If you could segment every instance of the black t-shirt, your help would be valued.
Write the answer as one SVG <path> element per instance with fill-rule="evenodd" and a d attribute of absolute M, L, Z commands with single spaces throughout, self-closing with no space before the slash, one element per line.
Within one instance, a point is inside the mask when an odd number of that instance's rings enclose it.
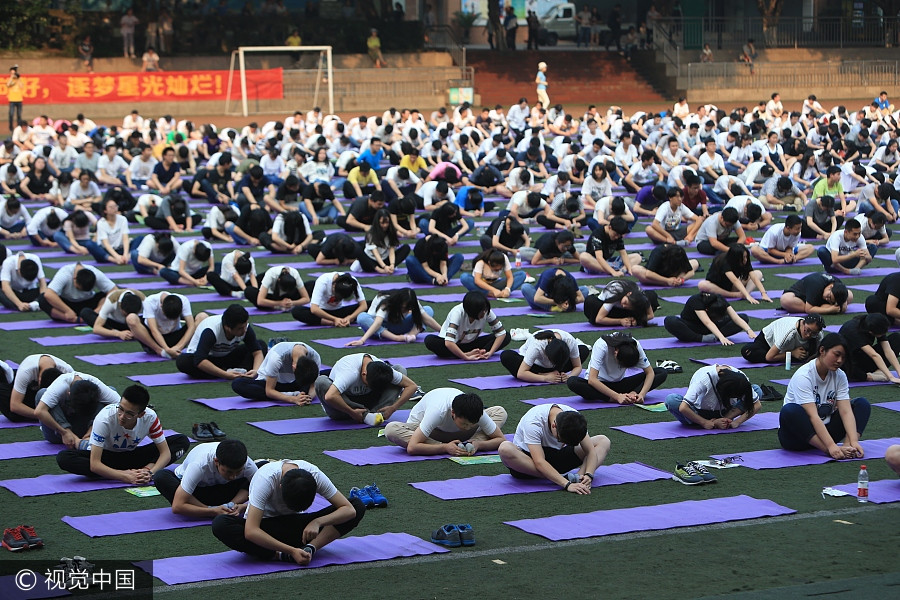
<path fill-rule="evenodd" d="M 259 181 L 254 183 L 249 174 L 243 178 L 239 184 L 239 191 L 243 193 L 248 199 L 252 197 L 260 201 L 264 197 L 266 190 L 270 184 L 269 179 L 264 175 Z"/>
<path fill-rule="evenodd" d="M 296 190 L 290 190 L 284 182 L 277 188 L 275 197 L 277 201 L 282 201 L 289 204 L 299 202 L 301 193 L 299 186 Z"/>
<path fill-rule="evenodd" d="M 539 237 L 534 246 L 536 250 L 540 251 L 542 258 L 558 258 L 564 253 L 559 250 L 556 241 L 558 233 L 545 233 Z"/>
<path fill-rule="evenodd" d="M 395 199 L 387 206 L 389 213 L 395 216 L 399 225 L 406 229 L 410 229 L 410 220 L 413 215 L 401 212 L 399 199 Z"/>
<path fill-rule="evenodd" d="M 875 296 L 887 302 L 889 296 L 894 296 L 900 299 L 900 271 L 889 275 L 882 279 L 875 293 Z"/>
<path fill-rule="evenodd" d="M 726 317 L 729 305 L 726 299 L 718 294 L 708 293 L 699 293 L 691 296 L 685 304 L 680 316 L 686 321 L 699 325 L 703 324 L 695 312 L 699 311 L 706 311 L 713 322 L 718 322 Z"/>
<path fill-rule="evenodd" d="M 842 324 L 839 332 L 847 341 L 848 346 L 847 351 L 849 356 L 867 346 L 875 346 L 886 340 L 886 335 L 878 338 L 861 329 L 862 320 L 866 315 L 860 315 Z"/>
<path fill-rule="evenodd" d="M 336 259 L 343 260 L 351 257 L 348 256 L 338 256 L 338 244 L 340 240 L 345 238 L 350 240 L 356 247 L 356 242 L 349 235 L 342 233 L 331 233 L 325 238 L 320 247 L 320 251 L 325 258 L 330 259 Z"/>
<path fill-rule="evenodd" d="M 730 267 L 727 262 L 725 254 L 721 254 L 712 261 L 706 277 L 707 280 L 726 291 L 733 291 L 733 282 L 727 277 L 727 273 L 731 271 Z"/>
<path fill-rule="evenodd" d="M 595 230 L 589 238 L 587 244 L 587 252 L 593 254 L 600 250 L 604 259 L 609 260 L 613 255 L 624 249 L 624 241 L 621 236 L 616 240 L 612 240 L 608 235 L 605 227 L 601 227 Z"/>
<path fill-rule="evenodd" d="M 178 175 L 181 170 L 180 165 L 175 161 L 167 170 L 161 161 L 154 168 L 153 172 L 157 175 L 157 179 L 164 185 L 168 184 L 174 177 Z"/>
<path fill-rule="evenodd" d="M 822 273 L 811 273 L 791 286 L 787 291 L 794 293 L 798 298 L 813 306 L 821 306 L 825 303 L 823 297 L 824 290 L 829 285 L 835 282 L 835 278 L 831 275 Z"/>
<path fill-rule="evenodd" d="M 454 215 L 458 215 L 457 209 L 458 207 L 450 202 L 447 202 L 433 211 L 430 218 L 435 221 L 435 226 L 437 230 L 446 235 L 450 236 L 460 220 Z"/>
<path fill-rule="evenodd" d="M 518 248 L 524 245 L 524 239 L 520 236 L 513 236 L 507 232 L 507 222 L 513 218 L 508 216 L 494 219 L 488 229 L 490 237 L 498 236 L 499 242 L 503 245 L 509 248 Z"/>
<path fill-rule="evenodd" d="M 348 213 L 352 215 L 361 223 L 368 225 L 372 224 L 376 210 L 370 207 L 368 197 L 360 197 L 353 201 L 349 210 Z"/>
<path fill-rule="evenodd" d="M 206 178 L 217 191 L 224 193 L 227 191 L 227 185 L 231 180 L 231 172 L 227 169 L 225 173 L 220 175 L 217 169 L 210 169 L 206 171 Z"/>
<path fill-rule="evenodd" d="M 418 240 L 414 247 L 413 252 L 414 256 L 424 265 L 427 264 L 430 268 L 436 272 L 440 270 L 440 263 L 448 260 L 449 256 L 445 254 L 443 257 L 436 257 L 430 252 L 429 241 L 433 236 L 428 236 Z"/>
<path fill-rule="evenodd" d="M 651 271 L 663 277 L 674 277 L 678 275 L 682 272 L 679 267 L 682 262 L 686 261 L 686 253 L 683 248 L 670 244 L 661 244 L 654 248 L 648 258 L 646 268 Z M 677 248 L 685 255 L 684 260 L 680 261 L 665 260 L 664 251 L 666 248 L 672 246 Z"/>

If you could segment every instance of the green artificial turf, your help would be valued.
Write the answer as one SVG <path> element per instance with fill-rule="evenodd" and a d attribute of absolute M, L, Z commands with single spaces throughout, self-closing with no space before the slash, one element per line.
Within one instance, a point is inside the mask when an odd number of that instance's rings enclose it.
<path fill-rule="evenodd" d="M 346 495 L 351 487 L 377 482 L 391 507 L 370 510 L 353 536 L 402 531 L 428 540 L 431 531 L 444 523 L 471 522 L 477 535 L 477 546 L 434 557 L 309 571 L 233 583 L 213 582 L 191 590 L 160 586 L 156 591 L 166 598 L 245 598 L 252 594 L 321 597 L 447 598 L 473 596 L 492 598 L 549 597 L 683 598 L 767 590 L 846 580 L 847 589 L 862 590 L 877 576 L 897 574 L 898 506 L 860 506 L 854 498 L 821 498 L 821 487 L 855 481 L 859 462 L 761 471 L 740 468 L 716 471 L 720 483 L 692 488 L 669 480 L 600 488 L 587 497 L 559 492 L 503 496 L 476 500 L 440 501 L 407 485 L 411 482 L 505 473 L 502 464 L 464 466 L 442 460 L 356 468 L 322 454 L 323 450 L 385 444 L 372 429 L 275 437 L 245 423 L 254 421 L 323 415 L 319 406 L 216 412 L 188 399 L 234 395 L 227 383 L 152 388 L 152 400 L 164 427 L 189 434 L 193 423 L 213 420 L 232 437 L 245 441 L 253 458 L 302 458 L 319 466 Z M 207 527 L 90 539 L 61 522 L 59 518 L 167 506 L 162 497 L 138 498 L 119 490 L 20 498 L 1 488 L 2 528 L 31 522 L 46 541 L 44 550 L 2 555 L 7 561 L 80 555 L 90 558 L 140 560 L 224 551 Z M 507 520 L 738 495 L 769 499 L 798 511 L 797 517 L 745 522 L 733 527 L 694 528 L 555 544 L 503 524 Z M 639 461 L 671 472 L 676 462 L 778 447 L 775 430 L 652 442 L 613 430 L 610 426 L 671 420 L 670 414 L 624 408 L 585 411 L 591 433 L 608 435 L 613 445 L 606 463 Z M 47 350 L 121 390 L 131 383 L 126 375 L 174 372 L 173 362 L 96 367 L 75 359 L 75 355 L 139 350 L 134 342 L 60 347 Z M 511 433 L 528 407 L 521 399 L 572 395 L 565 386 L 531 386 L 481 393 L 486 405 L 502 404 L 510 414 L 504 433 Z M 685 387 L 697 366 L 688 359 L 738 355 L 739 346 L 680 348 L 674 338 L 670 349 L 647 352 L 650 360 L 673 359 L 683 366 L 686 373 L 670 376 L 664 387 Z M 448 385 L 447 378 L 504 374 L 500 363 L 444 366 L 436 359 L 433 366 L 410 370 L 409 376 L 426 390 Z M 0 332 L 0 357 L 16 360 L 43 350 L 28 337 L 63 334 L 63 330 Z M 0 461 L 3 479 L 60 472 L 52 457 Z M 900 414 L 874 406 L 865 439 L 898 436 Z M 539 319 L 503 317 L 506 328 L 584 321 L 582 312 Z M 293 341 L 358 335 L 358 328 L 303 331 L 299 323 L 296 331 L 283 334 Z M 383 359 L 427 352 L 422 344 L 363 347 Z M 897 389 L 891 385 L 850 390 L 874 403 L 897 399 Z M 782 365 L 746 371 L 754 383 L 789 377 Z M 37 428 L 0 430 L 2 443 L 40 439 Z M 764 269 L 769 290 L 786 289 L 795 281 L 777 276 L 778 269 Z M 872 480 L 894 477 L 882 459 L 866 461 Z M 351 351 L 315 346 L 327 365 Z M 661 326 L 632 331 L 640 339 L 669 336 Z M 440 323 L 454 303 L 431 304 Z M 660 316 L 677 314 L 680 305 L 662 302 Z M 661 296 L 692 294 L 696 287 L 662 291 Z M 825 317 L 831 332 L 848 316 Z M 194 304 L 195 310 L 227 306 L 228 302 Z M 592 345 L 600 331 L 575 335 Z M 285 320 L 290 316 L 280 313 L 250 321 Z M 260 275 L 271 259 L 256 258 Z M 404 286 L 405 278 L 374 278 Z M 4 315 L 2 319 L 33 319 L 35 315 Z M 744 301 L 733 303 L 738 311 L 754 308 Z M 862 277 L 852 283 L 877 283 L 878 279 Z M 781 403 L 769 403 L 762 410 L 777 411 Z M 855 291 L 855 302 L 862 302 L 867 293 Z M 265 339 L 271 332 L 260 328 L 257 335 Z M 757 332 L 765 323 L 751 318 Z M 445 289 L 460 295 L 462 286 Z"/>

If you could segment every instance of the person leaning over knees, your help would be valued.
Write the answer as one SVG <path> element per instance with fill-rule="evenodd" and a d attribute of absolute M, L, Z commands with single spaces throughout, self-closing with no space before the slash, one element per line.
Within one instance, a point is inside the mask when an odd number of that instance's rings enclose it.
<path fill-rule="evenodd" d="M 0 411 L 10 422 L 37 421 L 35 413 L 37 394 L 41 389 L 47 389 L 62 373 L 70 373 L 74 370 L 70 365 L 61 359 L 48 354 L 33 354 L 23 358 L 10 383 L 12 387 L 8 394 L 0 394 Z"/>
<path fill-rule="evenodd" d="M 853 294 L 842 281 L 827 273 L 811 273 L 785 290 L 780 299 L 781 309 L 791 313 L 822 314 L 836 314 L 843 313 L 847 310 L 847 306 L 853 301 Z"/>
<path fill-rule="evenodd" d="M 244 377 L 234 379 L 231 385 L 234 392 L 243 397 L 256 401 L 274 400 L 303 406 L 312 402 L 315 397 L 315 382 L 319 375 L 321 367 L 321 357 L 313 348 L 302 342 L 293 342 L 287 341 L 278 343 L 270 348 L 258 370 L 255 380 Z"/>
<path fill-rule="evenodd" d="M 406 423 L 392 422 L 385 425 L 385 438 L 392 443 L 405 448 L 409 455 L 431 455 L 446 454 L 452 456 L 470 456 L 478 452 L 495 451 L 505 439 L 501 429 L 507 418 L 507 411 L 499 405 L 485 409 L 481 397 L 476 394 L 469 394 L 457 389 L 447 387 L 429 391 L 413 408 Z"/>
<path fill-rule="evenodd" d="M 829 333 L 819 346 L 816 359 L 801 366 L 790 379 L 779 418 L 778 440 L 783 449 L 799 451 L 816 448 L 835 460 L 863 458 L 864 452 L 858 441 L 868 422 L 871 409 L 869 402 L 863 397 L 850 399 L 847 376 L 841 368 L 847 355 L 847 342 L 839 333 Z"/>
<path fill-rule="evenodd" d="M 511 337 L 491 308 L 488 298 L 480 292 L 470 291 L 464 295 L 462 302 L 451 309 L 443 324 L 439 333 L 427 336 L 424 341 L 426 348 L 440 358 L 471 361 L 486 360 L 510 343 Z M 490 327 L 492 335 L 480 335 L 486 324 Z"/>
<path fill-rule="evenodd" d="M 529 337 L 518 351 L 508 349 L 501 352 L 501 363 L 513 377 L 528 382 L 565 383 L 569 377 L 580 376 L 584 363 L 590 352 L 590 348 L 565 331 L 557 329 L 544 329 Z"/>
<path fill-rule="evenodd" d="M 576 410 L 562 404 L 547 404 L 533 407 L 520 419 L 513 442 L 503 441 L 498 450 L 502 461 L 515 479 L 545 479 L 572 493 L 583 495 L 590 494 L 595 472 L 606 458 L 610 447 L 609 438 L 603 435 L 589 436 L 586 419 Z"/>
<path fill-rule="evenodd" d="M 813 358 L 822 339 L 825 322 L 821 315 L 811 314 L 803 317 L 786 316 L 771 322 L 762 329 L 759 335 L 754 338 L 752 342 L 744 345 L 741 350 L 741 354 L 749 363 L 781 363 L 785 361 L 786 354 L 790 353 L 793 360 L 800 362 Z"/>
<path fill-rule="evenodd" d="M 41 424 L 41 432 L 45 440 L 51 443 L 64 445 L 69 449 L 89 449 L 93 421 L 104 406 L 117 403 L 120 397 L 117 392 L 93 376 L 83 373 L 71 372 L 59 376 L 46 388 L 38 391 L 36 397 L 37 402 L 34 413 Z"/>
<path fill-rule="evenodd" d="M 737 428 L 758 413 L 761 407 L 760 399 L 761 389 L 757 386 L 753 386 L 743 372 L 730 366 L 717 364 L 702 367 L 695 372 L 684 396 L 676 393 L 669 394 L 666 398 L 665 404 L 670 413 L 682 424 L 688 426 L 699 426 L 706 430 Z"/>
<path fill-rule="evenodd" d="M 61 469 L 76 474 L 117 480 L 133 485 L 150 485 L 154 474 L 185 454 L 189 446 L 189 438 L 180 434 L 166 436 L 154 410 L 148 407 L 150 398 L 148 390 L 136 384 L 126 388 L 118 404 L 109 404 L 98 413 L 94 420 L 91 433 L 89 450 L 78 449 L 64 450 L 57 455 L 57 462 Z M 142 446 L 138 444 L 147 436 L 153 443 Z"/>
<path fill-rule="evenodd" d="M 214 378 L 230 380 L 240 377 L 254 378 L 267 350 L 265 344 L 257 338 L 254 330 L 249 323 L 249 313 L 242 305 L 232 304 L 220 315 L 208 317 L 197 326 L 189 342 L 176 359 L 176 369 L 194 378 Z"/>
<path fill-rule="evenodd" d="M 660 367 L 652 367 L 640 343 L 627 333 L 615 332 L 599 336 L 592 349 L 589 367 L 589 377 L 568 377 L 567 384 L 570 390 L 583 398 L 593 401 L 614 402 L 621 404 L 643 404 L 647 394 L 664 383 L 667 377 L 666 371 Z M 644 372 L 626 377 L 626 371 L 631 368 L 638 368 Z"/>
<path fill-rule="evenodd" d="M 240 516 L 247 510 L 249 484 L 258 470 L 256 464 L 249 458 L 245 444 L 235 438 L 222 441 L 199 444 L 188 453 L 184 461 L 173 470 L 163 469 L 154 476 L 154 485 L 160 493 L 171 505 L 174 514 L 196 519 L 211 518 L 223 514 Z"/>

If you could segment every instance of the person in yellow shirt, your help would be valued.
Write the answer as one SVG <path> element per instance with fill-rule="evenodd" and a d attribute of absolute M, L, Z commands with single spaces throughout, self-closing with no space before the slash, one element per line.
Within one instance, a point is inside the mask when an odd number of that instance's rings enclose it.
<path fill-rule="evenodd" d="M 22 120 L 22 114 L 24 90 L 24 86 L 20 78 L 18 71 L 18 66 L 14 65 L 10 70 L 10 75 L 7 82 L 7 97 L 9 105 L 9 120 L 8 124 L 10 132 L 13 132 L 14 128 L 18 122 Z"/>
<path fill-rule="evenodd" d="M 367 39 L 368 54 L 373 61 L 376 68 L 380 68 L 386 65 L 381 50 L 381 43 L 377 29 L 372 28 L 370 35 Z"/>
<path fill-rule="evenodd" d="M 290 35 L 286 38 L 284 46 L 298 47 L 302 45 L 302 39 L 298 29 L 293 29 Z M 300 62 L 300 53 L 299 52 L 293 53 L 291 55 L 295 65 Z"/>
<path fill-rule="evenodd" d="M 424 176 L 428 174 L 427 162 L 421 157 L 417 148 L 410 148 L 410 152 L 402 157 L 399 164 L 400 167 L 405 167 L 412 173 L 414 173 L 420 176 Z"/>

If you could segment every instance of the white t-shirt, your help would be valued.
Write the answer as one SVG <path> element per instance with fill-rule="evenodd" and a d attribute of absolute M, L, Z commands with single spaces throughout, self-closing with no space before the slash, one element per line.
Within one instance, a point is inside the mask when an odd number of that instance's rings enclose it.
<path fill-rule="evenodd" d="M 850 254 L 858 249 L 865 249 L 866 245 L 865 240 L 861 234 L 855 242 L 846 241 L 844 237 L 845 229 L 840 229 L 830 234 L 825 246 L 830 252 L 837 251 L 839 256 L 842 256 Z"/>
<path fill-rule="evenodd" d="M 226 283 L 231 284 L 234 280 L 234 276 L 236 273 L 235 266 L 236 254 L 238 259 L 245 252 L 236 249 L 235 251 L 227 253 L 223 258 L 221 264 L 221 270 L 220 274 L 222 278 Z M 249 274 L 242 276 L 245 283 L 249 282 L 251 275 L 256 275 L 255 262 L 254 258 L 250 255 L 249 259 L 252 267 Z"/>
<path fill-rule="evenodd" d="M 31 220 L 31 216 L 25 206 L 20 204 L 19 211 L 11 215 L 7 211 L 7 200 L 4 198 L 0 200 L 0 227 L 4 228 L 8 228 L 18 223 L 23 222 L 27 225 Z M 4 179 L 3 178 L 2 174 L 0 174 L 0 180 Z"/>
<path fill-rule="evenodd" d="M 168 256 L 162 256 L 157 250 L 157 242 L 154 236 L 151 234 L 144 237 L 138 246 L 138 255 L 158 263 L 162 263 Z M 171 238 L 173 245 L 173 252 L 177 253 L 180 247 L 179 243 L 175 237 Z"/>
<path fill-rule="evenodd" d="M 102 171 L 111 177 L 117 177 L 129 168 L 129 164 L 121 155 L 117 154 L 110 161 L 108 154 L 104 153 L 99 159 L 98 164 L 98 171 Z"/>
<path fill-rule="evenodd" d="M 80 263 L 66 265 L 59 269 L 47 287 L 57 293 L 61 299 L 77 302 L 89 299 L 94 296 L 95 290 L 106 294 L 116 286 L 106 275 L 93 266 Z M 95 275 L 96 281 L 93 289 L 85 291 L 76 288 L 74 279 L 77 266 L 93 271 Z"/>
<path fill-rule="evenodd" d="M 143 304 L 143 315 L 145 319 L 155 319 L 159 332 L 164 335 L 170 333 L 179 329 L 181 325 L 181 320 L 192 316 L 192 310 L 190 302 L 187 296 L 180 294 L 172 294 L 168 292 L 161 292 L 147 297 Z M 182 300 L 182 310 L 179 318 L 173 319 L 167 318 L 163 312 L 162 307 L 163 300 L 170 295 L 176 296 Z"/>
<path fill-rule="evenodd" d="M 431 390 L 413 407 L 407 420 L 408 424 L 417 425 L 426 437 L 430 437 L 434 430 L 452 433 L 461 431 L 453 421 L 451 412 L 453 400 L 464 392 L 455 388 L 444 387 Z M 487 414 L 483 413 L 477 424 L 477 429 L 489 436 L 493 435 L 497 428 L 495 423 Z"/>
<path fill-rule="evenodd" d="M 791 404 L 805 404 L 814 402 L 822 422 L 827 425 L 830 421 L 832 413 L 836 411 L 838 400 L 850 400 L 848 380 L 844 370 L 828 371 L 824 380 L 820 378 L 815 367 L 816 361 L 813 360 L 799 367 L 790 380 L 784 400 L 784 405 Z"/>
<path fill-rule="evenodd" d="M 119 248 L 123 246 L 124 242 L 124 236 L 130 233 L 127 218 L 121 214 L 116 216 L 114 225 L 111 225 L 106 218 L 100 219 L 97 224 L 97 243 L 102 243 L 103 240 L 108 240 L 112 248 Z"/>
<path fill-rule="evenodd" d="M 257 371 L 257 380 L 264 380 L 269 377 L 277 378 L 277 383 L 293 383 L 295 379 L 294 370 L 292 364 L 292 352 L 296 346 L 303 346 L 306 350 L 306 356 L 311 359 L 321 368 L 321 357 L 312 347 L 302 342 L 288 342 L 279 343 L 270 348 L 263 361 Z"/>
<path fill-rule="evenodd" d="M 292 464 L 310 473 L 316 482 L 316 488 L 317 494 L 328 500 L 338 493 L 337 489 L 328 477 L 316 466 L 303 460 L 285 460 L 268 463 L 258 470 L 250 482 L 249 495 L 249 505 L 263 511 L 263 519 L 285 515 L 296 514 L 297 511 L 292 510 L 284 503 L 281 492 L 282 470 L 285 463 Z"/>
<path fill-rule="evenodd" d="M 340 393 L 352 396 L 362 396 L 372 392 L 371 388 L 363 382 L 360 373 L 364 357 L 368 356 L 374 361 L 381 360 L 371 354 L 357 353 L 342 357 L 333 365 L 330 377 L 333 384 Z M 404 376 L 396 370 L 392 370 L 392 384 L 399 386 Z"/>
<path fill-rule="evenodd" d="M 466 315 L 462 304 L 458 304 L 451 310 L 443 323 L 439 336 L 445 339 L 460 344 L 471 342 L 478 338 L 484 329 L 485 324 L 489 325 L 495 337 L 503 337 L 506 333 L 502 323 L 492 310 L 488 311 L 484 318 L 472 320 Z"/>
<path fill-rule="evenodd" d="M 86 198 L 99 197 L 101 194 L 99 187 L 93 181 L 89 181 L 86 189 L 82 187 L 81 182 L 80 181 L 71 186 L 66 200 L 69 202 Z"/>
<path fill-rule="evenodd" d="M 517 208 L 517 214 L 528 213 L 536 209 L 533 209 L 527 205 L 528 190 L 522 190 L 521 191 L 515 192 L 511 198 L 507 206 L 507 210 L 511 212 L 514 206 Z M 546 202 L 542 197 L 537 208 L 542 210 L 547 204 Z"/>
<path fill-rule="evenodd" d="M 336 310 L 342 307 L 355 305 L 364 300 L 363 290 L 357 280 L 356 297 L 352 296 L 342 300 L 337 300 L 333 295 L 333 285 L 334 279 L 342 273 L 323 273 L 318 277 L 314 286 L 310 301 L 310 305 L 316 305 L 323 310 Z"/>
<path fill-rule="evenodd" d="M 781 352 L 789 352 L 805 345 L 807 341 L 803 340 L 798 329 L 798 324 L 803 320 L 796 317 L 782 317 L 770 323 L 763 328 L 761 333 L 770 348 L 775 347 Z M 819 342 L 823 337 L 823 332 L 819 331 L 817 335 Z"/>
<path fill-rule="evenodd" d="M 144 161 L 140 155 L 133 158 L 128 168 L 130 171 L 133 179 L 142 180 L 149 180 L 153 173 L 155 167 L 158 162 L 152 155 L 148 161 Z"/>
<path fill-rule="evenodd" d="M 178 465 L 173 473 L 181 480 L 180 487 L 189 494 L 193 495 L 197 488 L 218 485 L 223 485 L 230 483 L 219 472 L 214 461 L 219 442 L 211 442 L 198 445 L 191 450 L 185 458 L 182 464 Z M 253 460 L 248 457 L 238 478 L 244 478 L 251 482 L 258 470 Z"/>
<path fill-rule="evenodd" d="M 102 318 L 106 321 L 113 321 L 123 325 L 126 323 L 126 316 L 121 307 L 121 302 L 127 293 L 135 295 L 139 298 L 143 298 L 141 293 L 135 290 L 125 289 L 116 289 L 108 295 L 99 312 L 97 317 Z"/>
<path fill-rule="evenodd" d="M 713 239 L 720 239 L 728 233 L 732 231 L 736 230 L 737 224 L 733 226 L 723 226 L 718 215 L 714 214 L 705 220 L 699 229 L 695 240 L 698 244 L 703 241 Z"/>
<path fill-rule="evenodd" d="M 705 171 L 707 167 L 711 167 L 715 171 L 721 174 L 725 172 L 725 168 L 723 158 L 718 154 L 714 153 L 712 157 L 710 157 L 708 152 L 703 152 L 698 159 L 699 167 L 702 171 Z"/>
<path fill-rule="evenodd" d="M 732 408 L 742 406 L 742 398 L 732 398 L 728 399 L 729 406 L 724 406 L 715 388 L 719 380 L 718 368 L 725 365 L 710 365 L 699 368 L 691 378 L 688 388 L 683 398 L 694 410 L 721 411 L 726 412 Z M 730 370 L 741 373 L 738 369 L 728 366 L 724 366 Z"/>
<path fill-rule="evenodd" d="M 46 221 L 51 213 L 55 213 L 58 217 L 61 223 L 65 220 L 68 215 L 66 211 L 60 208 L 47 206 L 36 211 L 31 220 L 26 227 L 26 231 L 29 236 L 33 236 L 37 235 L 39 231 L 46 237 L 51 237 L 60 228 L 52 229 L 46 225 Z"/>
<path fill-rule="evenodd" d="M 622 366 L 617 362 L 614 351 L 610 349 L 606 341 L 601 337 L 596 340 L 593 346 L 589 368 L 597 370 L 599 380 L 605 382 L 614 382 L 622 380 L 625 376 L 628 368 Z M 645 369 L 651 365 L 639 341 L 635 339 L 639 356 L 638 363 L 631 368 L 640 369 Z"/>
<path fill-rule="evenodd" d="M 765 208 L 761 201 L 751 196 L 745 195 L 737 195 L 732 198 L 726 203 L 725 208 L 734 208 L 738 213 L 741 218 L 746 216 L 745 212 L 748 205 L 747 203 L 748 199 L 751 203 L 760 207 L 763 213 L 765 212 Z M 780 224 L 783 230 L 784 225 Z M 724 178 L 723 176 L 720 180 Z"/>
<path fill-rule="evenodd" d="M 677 209 L 673 209 L 669 201 L 662 203 L 657 210 L 654 220 L 660 223 L 666 231 L 672 231 L 678 229 L 681 225 L 683 219 L 691 219 L 695 216 L 693 212 L 683 204 L 679 205 Z"/>
<path fill-rule="evenodd" d="M 162 427 L 155 411 L 150 408 L 146 408 L 143 415 L 137 419 L 135 426 L 131 429 L 126 429 L 119 424 L 117 413 L 118 404 L 110 404 L 101 410 L 94 419 L 93 428 L 90 442 L 92 447 L 96 445 L 110 451 L 117 452 L 133 451 L 145 437 L 149 436 L 153 443 L 161 445 L 167 442 Z"/>
<path fill-rule="evenodd" d="M 760 247 L 767 251 L 774 248 L 780 251 L 785 251 L 789 248 L 793 248 L 798 243 L 800 236 L 799 232 L 795 235 L 785 236 L 784 231 L 785 226 L 783 223 L 771 226 L 764 234 L 760 242 Z"/>
<path fill-rule="evenodd" d="M 67 145 L 65 149 L 64 149 L 59 146 L 54 147 L 49 158 L 60 170 L 67 170 L 74 167 L 74 163 L 78 156 L 78 152 L 70 145 Z"/>
<path fill-rule="evenodd" d="M 64 374 L 73 372 L 73 368 L 66 362 L 59 358 L 48 354 L 33 354 L 24 358 L 19 365 L 14 381 L 13 390 L 22 394 L 26 394 L 29 383 L 38 381 L 39 363 L 41 357 L 47 356 L 53 360 L 55 366 L 60 372 Z"/>
<path fill-rule="evenodd" d="M 535 406 L 528 410 L 518 423 L 513 442 L 520 450 L 529 451 L 529 445 L 537 445 L 548 448 L 561 449 L 566 445 L 559 441 L 550 429 L 550 425 L 548 420 L 551 409 L 557 407 L 564 412 L 576 410 L 563 404 L 546 404 Z"/>
<path fill-rule="evenodd" d="M 195 247 L 199 244 L 205 245 L 210 248 L 212 254 L 212 247 L 208 242 L 201 240 L 195 240 L 192 242 L 188 242 L 184 243 L 179 247 L 172 265 L 172 270 L 179 271 L 183 264 L 184 270 L 187 274 L 192 274 L 203 268 L 208 266 L 208 261 L 198 261 L 194 255 Z"/>
<path fill-rule="evenodd" d="M 191 339 L 184 351 L 185 353 L 192 354 L 196 353 L 201 338 L 205 332 L 209 330 L 215 337 L 214 345 L 207 355 L 210 357 L 219 357 L 228 355 L 243 342 L 247 334 L 252 330 L 252 326 L 248 325 L 247 333 L 241 336 L 235 336 L 231 339 L 227 338 L 224 329 L 222 322 L 222 315 L 214 315 L 205 319 L 197 326 Z"/>
<path fill-rule="evenodd" d="M 21 252 L 8 256 L 2 263 L 0 267 L 0 282 L 4 281 L 9 282 L 11 288 L 15 291 L 21 291 L 31 289 L 36 289 L 40 286 L 40 282 L 45 276 L 40 258 L 36 254 Z M 20 258 L 23 260 L 32 260 L 37 264 L 38 268 L 37 276 L 34 281 L 29 281 L 20 276 L 18 269 Z"/>
<path fill-rule="evenodd" d="M 58 377 L 47 389 L 41 398 L 41 403 L 45 404 L 48 408 L 54 408 L 67 396 L 76 376 L 83 380 L 89 381 L 97 385 L 100 391 L 100 402 L 103 404 L 117 404 L 120 398 L 120 394 L 95 377 L 85 373 L 70 371 Z M 115 415 L 115 408 L 113 408 L 113 415 Z"/>
<path fill-rule="evenodd" d="M 530 367 L 536 365 L 543 368 L 549 369 L 554 368 L 545 355 L 546 346 L 550 340 L 541 340 L 537 339 L 533 336 L 529 336 L 519 350 L 519 354 L 523 356 L 523 362 Z M 579 347 L 579 342 L 570 334 L 562 330 L 550 329 L 550 331 L 559 336 L 559 339 L 565 343 L 569 350 L 569 358 L 573 363 L 580 358 Z"/>

